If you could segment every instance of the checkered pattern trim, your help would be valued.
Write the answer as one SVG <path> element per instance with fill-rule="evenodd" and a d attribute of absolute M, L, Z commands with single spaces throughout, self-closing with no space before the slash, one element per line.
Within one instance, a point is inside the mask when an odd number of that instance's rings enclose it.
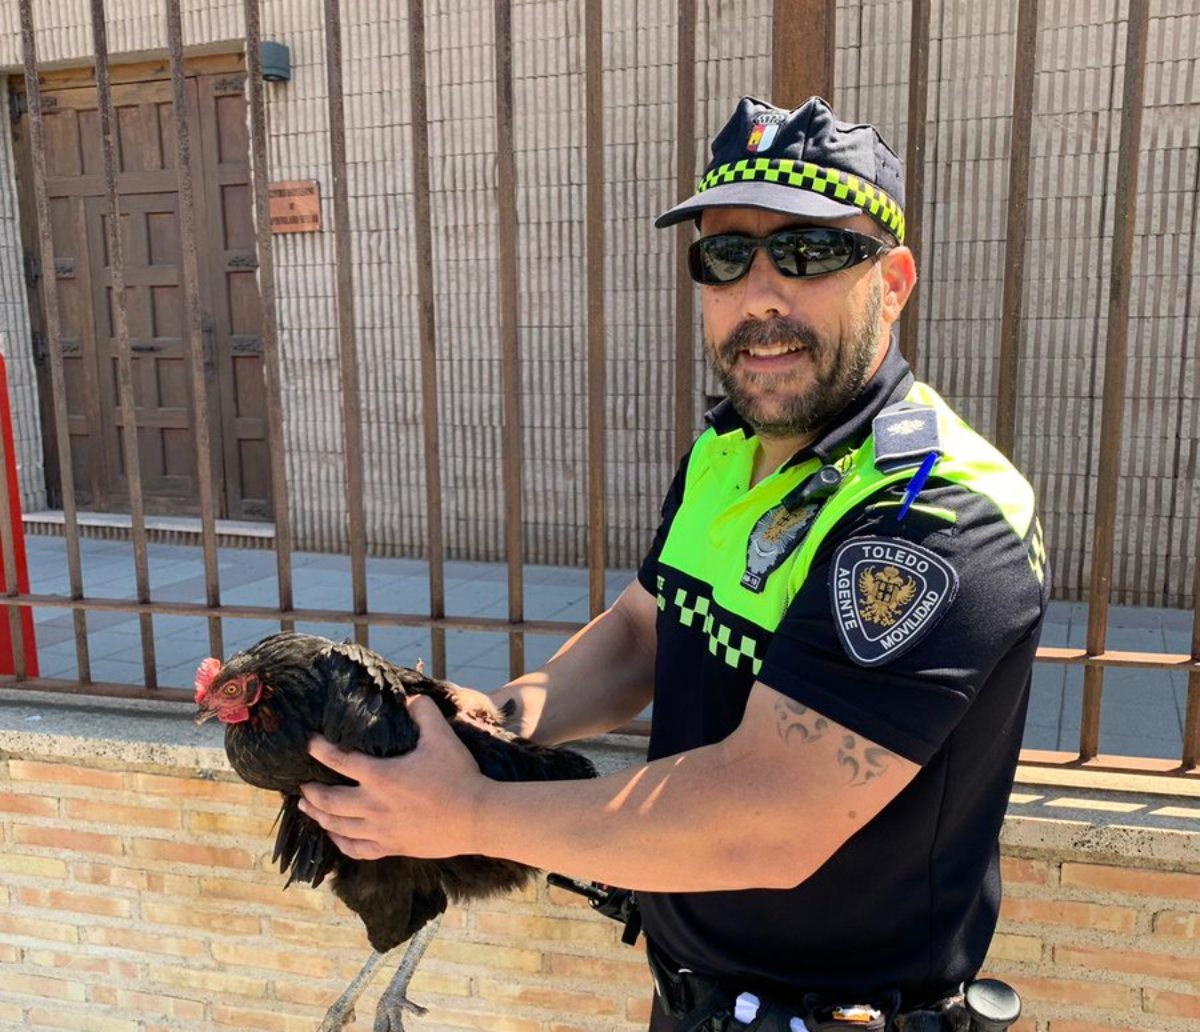
<path fill-rule="evenodd" d="M 1039 519 L 1035 516 L 1031 527 L 1026 538 L 1027 557 L 1034 572 L 1038 579 L 1039 583 L 1043 583 L 1045 578 L 1045 569 L 1047 556 L 1045 548 L 1043 532 Z"/>
<path fill-rule="evenodd" d="M 657 603 L 660 611 L 664 611 L 670 603 L 677 613 L 680 622 L 684 627 L 700 629 L 707 636 L 709 652 L 735 669 L 747 669 L 756 676 L 761 669 L 762 657 L 759 653 L 760 643 L 752 637 L 737 631 L 727 624 L 721 621 L 710 598 L 681 587 L 675 590 L 673 598 L 669 600 L 664 589 L 664 577 L 658 576 L 657 581 Z"/>
<path fill-rule="evenodd" d="M 708 171 L 697 185 L 697 194 L 724 184 L 748 181 L 765 181 L 811 191 L 858 207 L 885 227 L 903 244 L 905 233 L 905 220 L 900 205 L 877 186 L 850 174 L 794 159 L 754 158 L 720 165 Z"/>

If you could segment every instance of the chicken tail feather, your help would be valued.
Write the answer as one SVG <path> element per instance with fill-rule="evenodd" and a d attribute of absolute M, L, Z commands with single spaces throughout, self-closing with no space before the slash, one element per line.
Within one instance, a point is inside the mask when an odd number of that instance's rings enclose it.
<path fill-rule="evenodd" d="M 298 809 L 299 796 L 287 795 L 284 799 L 277 821 L 278 828 L 272 859 L 278 865 L 281 872 L 288 875 L 285 889 L 296 881 L 318 887 L 333 868 L 336 861 L 337 852 L 321 827 Z"/>

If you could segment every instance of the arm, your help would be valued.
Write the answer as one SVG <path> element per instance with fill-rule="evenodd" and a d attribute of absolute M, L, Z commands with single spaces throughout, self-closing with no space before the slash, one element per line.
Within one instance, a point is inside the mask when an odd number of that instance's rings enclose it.
<path fill-rule="evenodd" d="M 570 638 L 544 667 L 519 677 L 493 694 L 490 699 L 498 708 L 513 702 L 516 716 L 508 725 L 520 735 L 547 746 L 609 731 L 636 716 L 650 702 L 654 679 L 656 601 L 636 579 L 609 608 Z"/>
<path fill-rule="evenodd" d="M 757 887 L 790 887 L 806 879 L 913 779 L 918 765 L 892 754 L 758 682 L 753 689 L 741 725 L 724 741 L 593 781 L 501 783 L 485 780 L 429 701 L 417 698 L 410 704 L 421 731 L 421 747 L 408 755 L 383 761 L 341 752 L 317 739 L 312 748 L 317 759 L 361 782 L 359 787 L 304 786 L 304 809 L 330 831 L 338 848 L 352 857 L 371 858 L 395 853 L 433 858 L 471 852 L 506 858 L 579 877 L 651 891 L 700 891 Z M 446 799 L 460 799 L 467 805 L 447 805 Z M 536 815 L 536 819 L 514 819 L 514 814 Z"/>

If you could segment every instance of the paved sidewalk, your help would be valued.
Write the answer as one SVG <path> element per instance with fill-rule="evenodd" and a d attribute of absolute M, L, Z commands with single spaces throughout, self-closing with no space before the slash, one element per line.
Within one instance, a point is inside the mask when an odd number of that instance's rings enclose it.
<path fill-rule="evenodd" d="M 1106 673 L 1101 726 L 1101 752 L 1176 759 L 1180 756 L 1188 677 L 1180 672 L 1114 669 Z M 1025 737 L 1026 748 L 1075 750 L 1078 744 L 1083 668 L 1038 663 Z M 1110 612 L 1109 646 L 1116 650 L 1188 652 L 1193 614 L 1182 610 L 1115 607 Z M 115 613 L 88 613 L 89 642 L 94 680 L 140 684 L 142 679 L 140 633 L 136 617 Z M 526 618 L 584 622 L 587 617 L 587 571 L 578 568 L 527 566 L 525 573 Z M 448 615 L 507 617 L 507 569 L 502 563 L 446 562 Z M 160 684 L 190 688 L 197 664 L 208 655 L 207 619 L 158 615 L 154 617 Z M 460 682 L 490 691 L 507 680 L 507 635 L 481 632 L 447 633 L 448 676 Z M 368 558 L 368 605 L 378 610 L 418 613 L 429 611 L 426 565 L 420 560 Z M 298 553 L 293 556 L 294 602 L 300 608 L 351 609 L 350 564 L 346 556 Z M 226 603 L 275 606 L 278 602 L 273 551 L 220 549 L 220 595 Z M 182 545 L 150 544 L 149 557 L 153 599 L 200 602 L 206 598 L 201 549 Z M 135 598 L 132 545 L 121 541 L 82 539 L 84 592 L 91 597 Z M 44 678 L 77 678 L 72 616 L 66 610 L 35 610 L 39 660 Z M 69 589 L 64 538 L 35 536 L 26 537 L 32 592 L 66 594 Z M 371 646 L 406 666 L 430 657 L 429 631 L 409 628 L 371 628 Z M 1042 638 L 1044 646 L 1084 646 L 1088 607 L 1080 603 L 1053 603 Z M 278 629 L 277 623 L 226 618 L 223 629 L 227 655 Z M 526 635 L 526 658 L 531 668 L 545 661 L 562 643 L 561 637 Z M 614 570 L 605 579 L 610 602 L 633 578 L 634 570 Z M 351 632 L 348 625 L 297 624 L 298 629 L 341 639 Z"/>

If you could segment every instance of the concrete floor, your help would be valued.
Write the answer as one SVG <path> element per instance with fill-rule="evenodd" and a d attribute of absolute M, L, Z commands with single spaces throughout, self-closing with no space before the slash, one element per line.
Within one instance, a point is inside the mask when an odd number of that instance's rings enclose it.
<path fill-rule="evenodd" d="M 1101 726 L 1101 752 L 1173 759 L 1180 756 L 1187 683 L 1184 673 L 1116 669 L 1106 673 Z M 1082 667 L 1037 664 L 1025 738 L 1026 748 L 1076 750 L 1078 743 L 1083 677 Z M 113 613 L 87 614 L 93 680 L 138 684 L 142 682 L 140 631 L 136 617 Z M 1110 612 L 1109 647 L 1117 650 L 1188 652 L 1193 614 L 1180 610 L 1115 607 Z M 445 571 L 448 615 L 507 617 L 507 569 L 501 563 L 447 562 Z M 526 618 L 584 622 L 587 616 L 587 573 L 575 568 L 528 566 L 525 572 Z M 160 684 L 190 688 L 197 664 L 210 653 L 206 619 L 157 615 L 154 622 Z M 487 691 L 507 680 L 508 652 L 506 635 L 480 632 L 452 632 L 447 635 L 448 677 Z M 275 554 L 271 551 L 220 549 L 220 596 L 225 603 L 273 606 L 278 603 Z M 371 608 L 410 613 L 428 612 L 428 583 L 425 564 L 419 560 L 368 559 L 368 599 Z M 347 610 L 351 608 L 350 564 L 345 556 L 299 553 L 293 556 L 295 606 Z M 148 555 L 153 599 L 203 602 L 205 592 L 202 553 L 197 547 L 151 543 Z M 132 545 L 122 541 L 82 539 L 83 584 L 89 597 L 135 598 Z M 72 617 L 65 610 L 35 610 L 39 661 L 43 678 L 78 678 Z M 32 535 L 26 538 L 32 592 L 66 594 L 69 589 L 64 538 Z M 371 646 L 407 666 L 430 657 L 429 632 L 410 628 L 372 628 Z M 1043 645 L 1081 647 L 1085 643 L 1087 608 L 1082 603 L 1053 602 L 1042 638 Z M 228 618 L 222 623 L 226 655 L 278 629 L 276 623 Z M 532 667 L 544 662 L 562 643 L 560 636 L 526 635 L 527 664 Z M 606 592 L 611 601 L 634 576 L 634 570 L 615 570 L 606 576 Z M 350 633 L 348 625 L 297 625 L 299 629 L 340 639 Z"/>

